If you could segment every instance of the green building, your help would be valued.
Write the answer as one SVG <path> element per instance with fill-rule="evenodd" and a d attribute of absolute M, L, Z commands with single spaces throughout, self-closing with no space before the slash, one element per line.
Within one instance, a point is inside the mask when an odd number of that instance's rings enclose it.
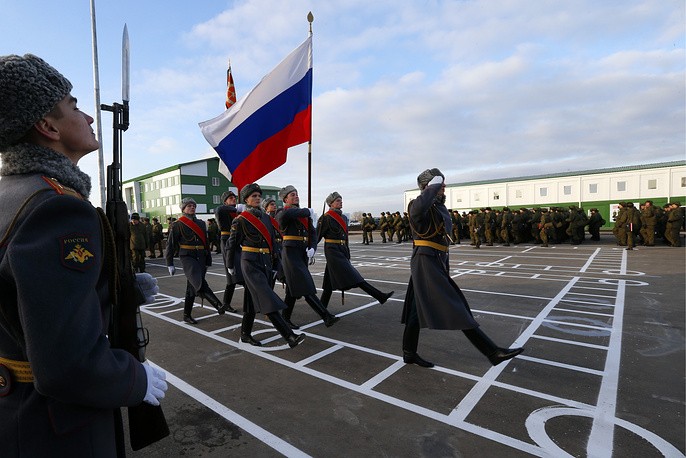
<path fill-rule="evenodd" d="M 590 208 L 597 208 L 609 226 L 617 209 L 617 204 L 622 201 L 633 202 L 637 207 L 646 200 L 652 200 L 655 206 L 661 206 L 670 201 L 679 201 L 682 205 L 686 204 L 686 161 L 668 162 L 532 176 L 469 182 L 452 184 L 446 183 L 446 207 L 462 212 L 487 207 L 494 209 L 511 208 L 555 207 L 576 205 L 590 213 Z M 419 195 L 419 188 L 404 192 L 405 209 L 411 199 Z"/>
<path fill-rule="evenodd" d="M 183 198 L 192 197 L 197 203 L 196 213 L 198 217 L 205 220 L 214 216 L 214 210 L 221 204 L 220 199 L 223 192 L 231 190 L 238 194 L 238 188 L 218 171 L 219 158 L 215 157 L 180 164 L 146 174 L 123 182 L 122 191 L 124 200 L 130 212 L 138 212 L 141 216 L 156 217 L 162 224 L 166 223 L 167 216 L 178 217 L 181 213 L 179 205 Z M 278 198 L 279 187 L 262 186 L 263 192 L 263 198 L 268 196 L 274 198 L 279 206 L 284 205 Z"/>

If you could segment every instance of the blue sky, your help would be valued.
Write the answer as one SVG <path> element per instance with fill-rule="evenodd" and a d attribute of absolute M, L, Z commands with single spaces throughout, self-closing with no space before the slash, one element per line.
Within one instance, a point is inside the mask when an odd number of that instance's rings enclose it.
<path fill-rule="evenodd" d="M 239 99 L 308 35 L 307 11 L 314 13 L 313 205 L 316 209 L 334 189 L 343 195 L 345 212 L 402 210 L 402 191 L 415 187 L 419 171 L 438 166 L 451 183 L 685 159 L 686 150 L 685 5 L 682 0 L 646 1 L 482 1 L 329 0 L 325 2 L 262 0 L 191 2 L 174 0 L 96 1 L 101 98 L 102 104 L 121 100 L 121 33 L 126 22 L 131 40 L 131 127 L 124 135 L 124 179 L 131 178 L 161 168 L 214 155 L 196 124 L 217 116 L 224 108 L 226 62 L 230 59 Z M 0 54 L 36 53 L 71 79 L 82 110 L 94 113 L 89 1 L 0 0 Z M 272 186 L 295 185 L 307 202 L 307 145 L 291 148 L 287 164 L 259 181 Z M 111 115 L 102 113 L 105 162 L 111 162 Z M 97 154 L 92 154 L 78 164 L 97 181 Z M 90 199 L 99 204 L 96 191 Z"/>

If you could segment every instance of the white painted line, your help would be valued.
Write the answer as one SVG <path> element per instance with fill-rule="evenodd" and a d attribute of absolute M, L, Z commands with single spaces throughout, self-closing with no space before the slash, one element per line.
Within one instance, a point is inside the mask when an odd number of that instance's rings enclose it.
<path fill-rule="evenodd" d="M 609 344 L 609 348 L 603 377 L 598 397 L 597 407 L 594 411 L 593 424 L 589 438 L 587 448 L 588 456 L 611 457 L 613 450 L 614 426 L 616 411 L 618 382 L 619 378 L 623 324 L 623 318 L 625 295 L 625 282 L 620 280 L 618 286 L 618 293 L 615 308 L 615 316 Z M 626 269 L 626 251 L 623 251 L 622 270 Z"/>
<path fill-rule="evenodd" d="M 615 315 L 596 312 L 592 312 L 583 310 L 579 310 L 560 308 L 559 307 L 554 310 L 558 311 L 562 311 L 587 315 L 602 316 L 611 318 Z"/>
<path fill-rule="evenodd" d="M 361 389 L 370 390 L 391 376 L 401 368 L 405 365 L 404 361 L 399 360 L 401 361 L 397 361 L 390 366 L 384 370 L 377 374 L 366 382 L 361 385 Z"/>
<path fill-rule="evenodd" d="M 578 372 L 587 373 L 592 375 L 596 375 L 602 377 L 605 372 L 593 369 L 569 364 L 562 363 L 545 359 L 532 357 L 524 355 L 520 355 L 518 358 L 540 364 L 566 369 L 572 370 Z"/>
<path fill-rule="evenodd" d="M 562 343 L 570 345 L 587 347 L 607 351 L 608 347 L 600 345 L 583 342 L 557 338 L 540 335 L 533 335 L 532 338 L 537 339 L 550 341 Z"/>
<path fill-rule="evenodd" d="M 571 322 L 556 320 L 545 319 L 544 322 L 549 323 L 558 324 L 567 326 L 578 327 L 582 328 L 598 330 L 610 332 L 611 328 L 607 327 L 603 327 L 597 326 L 587 325 Z"/>
<path fill-rule="evenodd" d="M 196 388 L 177 377 L 165 369 L 148 360 L 150 365 L 165 371 L 167 382 L 219 415 L 242 429 L 271 448 L 287 457 L 300 458 L 311 456 L 297 448 L 230 409 Z"/>
<path fill-rule="evenodd" d="M 299 366 L 305 366 L 337 351 L 345 347 L 341 345 L 334 345 L 324 350 L 309 357 L 299 361 L 295 364 Z"/>

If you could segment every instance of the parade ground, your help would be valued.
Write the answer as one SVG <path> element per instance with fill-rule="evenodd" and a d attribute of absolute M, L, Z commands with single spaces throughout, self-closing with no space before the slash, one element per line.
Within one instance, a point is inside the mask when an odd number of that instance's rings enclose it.
<path fill-rule="evenodd" d="M 680 457 L 685 453 L 685 371 L 684 334 L 686 295 L 685 248 L 639 247 L 629 252 L 615 245 L 612 235 L 603 235 L 600 242 L 544 247 L 528 244 L 474 248 L 466 241 L 450 248 L 451 274 L 464 293 L 481 328 L 500 346 L 525 346 L 524 354 L 493 368 L 460 331 L 421 330 L 418 354 L 436 365 L 430 369 L 403 364 L 401 312 L 410 274 L 411 243 L 382 243 L 377 232 L 371 245 L 362 245 L 360 235 L 351 235 L 352 263 L 372 285 L 383 291 L 395 290 L 394 296 L 383 306 L 359 289 L 334 293 L 328 309 L 342 319 L 328 329 L 303 299 L 297 302 L 292 320 L 307 337 L 301 345 L 291 350 L 264 316 L 257 316 L 253 336 L 265 343 L 261 348 L 239 343 L 243 290 L 237 287 L 232 304 L 239 312 L 219 316 L 212 307 L 197 300 L 193 313 L 199 324 L 190 326 L 181 320 L 186 281 L 177 258 L 175 276 L 169 276 L 163 259 L 147 259 L 147 271 L 158 278 L 160 289 L 156 302 L 143 308 L 143 319 L 150 333 L 149 360 L 166 371 L 170 386 L 163 404 L 171 436 L 131 456 L 278 457 L 517 457 L 521 456 Z M 206 279 L 221 300 L 226 277 L 220 255 L 215 254 Z M 322 243 L 310 269 L 317 286 L 321 288 L 325 261 Z M 274 290 L 283 298 L 285 289 L 278 282 Z"/>

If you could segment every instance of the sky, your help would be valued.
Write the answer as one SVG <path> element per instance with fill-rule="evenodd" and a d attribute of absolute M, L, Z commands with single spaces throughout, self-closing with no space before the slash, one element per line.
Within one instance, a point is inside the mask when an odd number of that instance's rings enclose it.
<path fill-rule="evenodd" d="M 403 192 L 416 187 L 416 177 L 424 169 L 438 167 L 445 175 L 448 184 L 686 159 L 686 6 L 684 0 L 501 0 L 438 1 L 424 0 L 287 0 L 188 1 L 174 0 L 95 0 L 101 103 L 121 102 L 121 45 L 123 25 L 128 24 L 131 52 L 131 127 L 123 134 L 123 176 L 125 180 L 183 162 L 217 156 L 201 134 L 198 123 L 218 116 L 225 108 L 226 70 L 229 58 L 239 100 L 309 35 L 308 12 L 313 12 L 313 69 L 312 205 L 316 210 L 333 190 L 343 195 L 345 212 L 403 210 Z M 71 80 L 82 111 L 95 115 L 90 1 L 0 0 L 0 55 L 32 53 L 42 57 Z M 290 149 L 287 164 L 257 181 L 266 186 L 295 185 L 303 203 L 307 203 L 307 148 L 307 143 Z M 94 178 L 91 202 L 100 205 L 97 151 L 78 162 L 80 167 Z M 105 164 L 112 161 L 112 113 L 101 112 Z"/>

